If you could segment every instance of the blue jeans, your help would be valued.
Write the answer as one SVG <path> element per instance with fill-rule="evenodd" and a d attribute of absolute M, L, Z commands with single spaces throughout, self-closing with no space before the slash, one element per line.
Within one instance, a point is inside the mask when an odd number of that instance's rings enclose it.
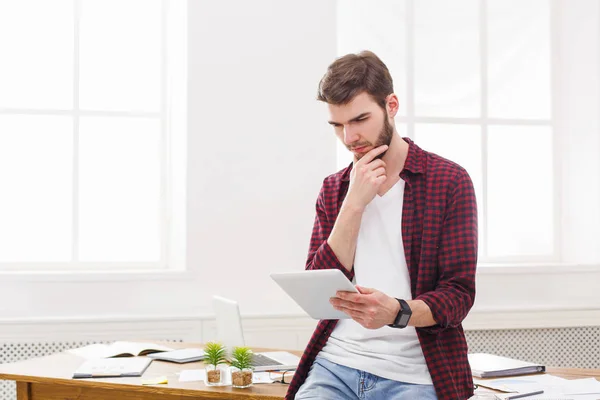
<path fill-rule="evenodd" d="M 426 385 L 406 383 L 390 380 L 362 371 L 333 363 L 321 357 L 317 357 L 312 366 L 307 378 L 297 393 L 295 399 L 300 400 L 314 399 L 325 400 L 350 399 L 381 400 L 395 399 L 420 400 L 438 400 L 433 385 Z"/>

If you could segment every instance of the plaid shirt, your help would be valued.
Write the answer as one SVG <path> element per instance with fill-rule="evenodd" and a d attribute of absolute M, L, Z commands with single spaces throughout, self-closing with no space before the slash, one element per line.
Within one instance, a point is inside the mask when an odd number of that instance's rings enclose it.
<path fill-rule="evenodd" d="M 437 325 L 416 329 L 429 371 L 439 400 L 456 400 L 469 398 L 473 393 L 473 381 L 467 357 L 467 345 L 461 323 L 473 305 L 475 294 L 475 275 L 478 251 L 477 216 L 477 206 L 472 182 L 466 171 L 462 167 L 439 156 L 421 149 L 409 139 L 405 138 L 409 145 L 408 155 L 400 177 L 406 182 L 402 215 L 402 236 L 411 282 L 412 298 L 424 301 L 430 308 Z M 316 216 L 312 233 L 306 269 L 340 269 L 351 281 L 355 273 L 346 269 L 339 261 L 327 242 L 348 189 L 351 165 L 325 179 L 316 203 Z M 309 342 L 287 392 L 286 400 L 292 400 L 307 376 L 315 358 L 324 346 L 338 320 L 320 320 Z"/>

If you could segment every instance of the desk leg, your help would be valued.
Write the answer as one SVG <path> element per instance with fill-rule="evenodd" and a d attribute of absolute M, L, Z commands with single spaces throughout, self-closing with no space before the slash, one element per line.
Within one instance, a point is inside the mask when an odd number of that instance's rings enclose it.
<path fill-rule="evenodd" d="M 17 388 L 17 400 L 30 400 L 31 398 L 31 384 L 27 382 L 16 382 Z"/>

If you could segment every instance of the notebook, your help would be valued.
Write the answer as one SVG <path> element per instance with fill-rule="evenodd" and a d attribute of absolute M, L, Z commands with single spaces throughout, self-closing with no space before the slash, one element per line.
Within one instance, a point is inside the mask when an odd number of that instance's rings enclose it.
<path fill-rule="evenodd" d="M 514 359 L 485 353 L 475 353 L 473 354 L 468 354 L 468 358 L 471 368 L 473 376 L 481 378 L 503 377 L 544 372 L 545 370 L 545 366 L 538 364 Z"/>
<path fill-rule="evenodd" d="M 151 343 L 135 342 L 117 341 L 111 344 L 94 344 L 79 348 L 68 350 L 68 352 L 87 359 L 119 357 L 128 357 L 141 356 L 153 353 L 174 350 L 174 349 L 164 346 Z"/>
<path fill-rule="evenodd" d="M 148 367 L 152 361 L 152 359 L 145 357 L 133 357 L 129 358 L 117 358 L 93 359 L 85 361 L 73 374 L 73 378 L 97 378 L 120 377 L 134 377 L 141 376 Z"/>
<path fill-rule="evenodd" d="M 205 359 L 205 354 L 202 349 L 194 348 L 186 348 L 184 349 L 179 349 L 171 351 L 150 354 L 148 357 L 153 359 L 178 363 L 185 363 L 199 361 Z"/>

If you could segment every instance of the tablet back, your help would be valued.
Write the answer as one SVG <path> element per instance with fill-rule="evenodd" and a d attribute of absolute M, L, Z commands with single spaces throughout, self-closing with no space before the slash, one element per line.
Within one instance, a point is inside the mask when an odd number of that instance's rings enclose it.
<path fill-rule="evenodd" d="M 340 311 L 335 310 L 329 302 L 330 298 L 335 296 L 338 290 L 357 292 L 354 286 L 339 269 L 326 269 L 324 270 L 311 270 L 296 272 L 272 273 L 271 278 L 310 316 L 315 319 L 346 319 L 351 317 Z"/>

